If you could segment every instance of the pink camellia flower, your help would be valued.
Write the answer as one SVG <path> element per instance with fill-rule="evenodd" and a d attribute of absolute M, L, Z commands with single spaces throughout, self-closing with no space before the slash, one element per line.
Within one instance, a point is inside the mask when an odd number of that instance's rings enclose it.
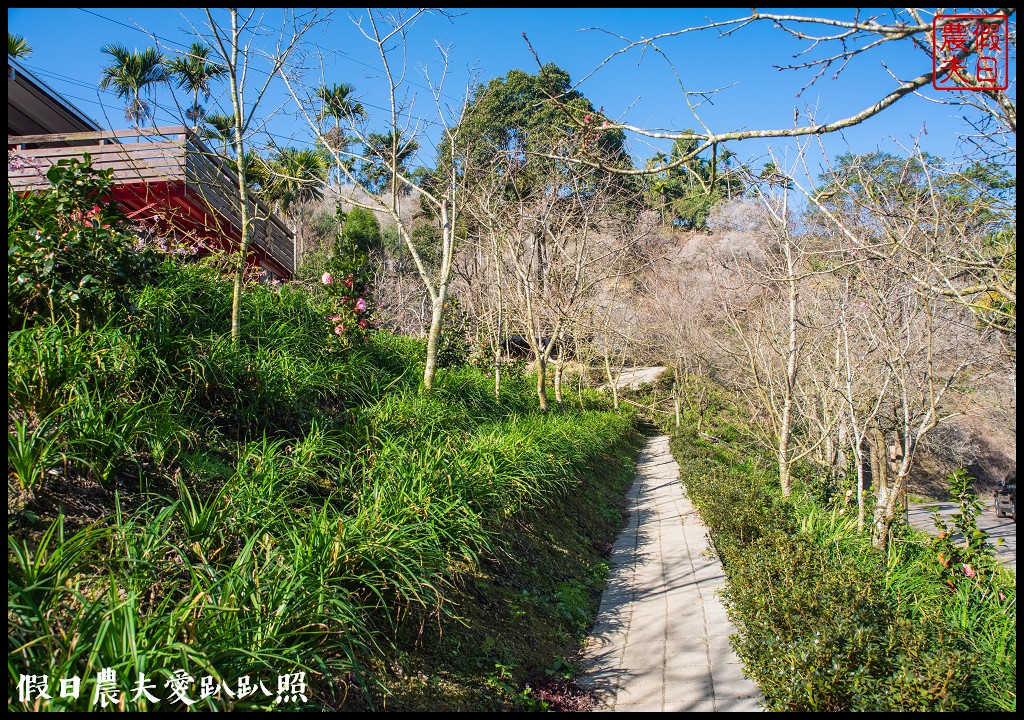
<path fill-rule="evenodd" d="M 333 278 L 329 272 L 324 272 L 321 278 L 321 282 L 326 285 L 329 285 L 333 283 Z"/>
<path fill-rule="evenodd" d="M 971 565 L 967 564 L 963 564 L 963 571 L 966 577 L 971 578 L 976 576 L 975 572 Z"/>
<path fill-rule="evenodd" d="M 592 121 L 592 117 L 589 113 L 584 116 L 584 123 L 589 123 Z"/>
<path fill-rule="evenodd" d="M 357 301 L 355 305 L 355 311 L 357 314 L 362 313 L 366 311 L 367 307 L 366 301 L 360 297 Z"/>
<path fill-rule="evenodd" d="M 338 323 L 341 319 L 340 315 L 335 315 L 330 318 L 333 322 Z"/>
<path fill-rule="evenodd" d="M 334 333 L 339 336 L 343 334 L 344 326 L 339 324 L 334 329 Z"/>
<path fill-rule="evenodd" d="M 365 330 L 369 327 L 369 323 L 364 319 L 360 319 L 359 324 L 360 328 Z"/>

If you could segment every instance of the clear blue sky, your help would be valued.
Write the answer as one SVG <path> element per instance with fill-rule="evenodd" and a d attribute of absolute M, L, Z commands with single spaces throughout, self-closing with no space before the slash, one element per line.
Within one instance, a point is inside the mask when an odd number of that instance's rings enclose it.
<path fill-rule="evenodd" d="M 660 45 L 690 90 L 709 90 L 730 85 L 700 109 L 705 122 L 716 131 L 786 127 L 793 125 L 794 109 L 817 108 L 818 123 L 842 118 L 880 99 L 894 87 L 888 71 L 907 79 L 931 69 L 929 57 L 900 44 L 856 59 L 836 81 L 828 73 L 798 99 L 796 95 L 812 71 L 779 71 L 773 66 L 786 64 L 806 45 L 761 22 L 723 38 L 714 29 L 666 40 Z M 483 82 L 517 68 L 533 72 L 538 67 L 521 34 L 526 33 L 543 62 L 552 62 L 569 71 L 575 82 L 625 43 L 610 32 L 633 40 L 692 25 L 746 15 L 745 10 L 707 12 L 673 9 L 500 9 L 452 10 L 459 17 L 426 16 L 411 31 L 409 48 L 410 72 L 418 117 L 433 118 L 433 105 L 417 66 L 428 63 L 434 77 L 439 67 L 434 42 L 451 45 L 451 71 L 445 87 L 448 100 L 456 100 L 464 90 L 471 66 Z M 146 32 L 156 34 L 167 50 L 184 49 L 194 38 L 188 22 L 201 26 L 206 16 L 196 9 L 8 9 L 9 31 L 25 36 L 34 51 L 24 65 L 104 126 L 127 127 L 121 102 L 111 93 L 98 92 L 99 74 L 110 58 L 99 51 L 102 45 L 115 41 L 137 49 L 154 43 Z M 646 128 L 682 129 L 695 125 L 669 64 L 655 53 L 634 50 L 613 60 L 581 85 L 579 89 L 610 116 Z M 879 148 L 898 151 L 895 140 L 910 147 L 918 138 L 926 151 L 951 158 L 957 154 L 956 139 L 966 128 L 956 108 L 910 96 L 860 126 L 825 140 L 827 153 L 864 152 Z M 338 10 L 329 26 L 320 28 L 308 38 L 327 53 L 326 81 L 353 83 L 372 115 L 383 121 L 385 99 L 371 46 L 360 36 L 349 16 L 363 11 Z M 309 135 L 282 94 L 274 92 L 265 108 L 268 112 L 285 105 L 270 127 L 280 144 L 308 144 Z M 765 162 L 768 144 L 749 140 L 731 147 L 744 159 Z M 653 152 L 649 144 L 632 137 L 629 147 L 640 163 Z M 810 10 L 804 13 L 849 18 L 852 11 Z M 163 110 L 156 118 L 158 124 L 173 124 L 177 121 Z M 779 142 L 772 147 L 793 157 L 793 145 Z M 209 105 L 224 111 L 229 106 L 223 94 Z M 268 8 L 265 19 L 275 22 L 280 14 Z M 420 160 L 430 162 L 429 147 Z M 158 104 L 168 91 L 160 90 Z"/>

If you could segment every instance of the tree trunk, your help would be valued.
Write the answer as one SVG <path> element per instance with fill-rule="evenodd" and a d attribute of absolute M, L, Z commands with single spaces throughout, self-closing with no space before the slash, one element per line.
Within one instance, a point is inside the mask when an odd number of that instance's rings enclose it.
<path fill-rule="evenodd" d="M 864 445 L 862 437 L 855 447 L 854 455 L 856 464 L 857 481 L 856 486 L 858 510 L 858 515 L 857 522 L 859 531 L 863 531 L 865 524 L 865 496 L 864 457 Z"/>
<path fill-rule="evenodd" d="M 904 447 L 905 442 L 902 433 L 898 433 L 897 444 L 893 449 L 891 456 L 887 455 L 883 460 L 884 463 L 892 463 L 895 476 L 891 485 L 879 493 L 875 514 L 873 536 L 873 546 L 884 551 L 888 544 L 890 533 L 898 511 L 901 507 L 906 511 L 906 498 L 908 478 L 910 467 L 908 459 L 913 456 L 915 440 L 911 439 L 910 443 L 911 447 Z"/>
<path fill-rule="evenodd" d="M 494 354 L 494 390 L 496 398 L 500 398 L 501 378 L 501 373 L 500 350 L 496 350 Z"/>
<path fill-rule="evenodd" d="M 885 451 L 884 435 L 876 423 L 868 430 L 868 445 L 872 484 L 876 486 L 876 493 L 887 492 L 888 482 L 888 466 Z"/>
<path fill-rule="evenodd" d="M 500 259 L 497 248 L 497 243 L 495 240 L 493 257 L 495 264 L 497 279 L 497 311 L 496 338 L 494 352 L 495 394 L 496 398 L 500 398 L 500 377 L 501 355 L 503 350 L 504 340 L 503 332 L 504 324 L 503 301 L 503 290 L 501 272 Z"/>
<path fill-rule="evenodd" d="M 609 356 L 607 350 L 604 355 L 604 363 L 606 374 L 612 394 L 613 400 L 613 408 L 618 411 L 619 408 L 619 401 L 615 379 L 612 373 Z"/>
<path fill-rule="evenodd" d="M 237 23 L 237 11 L 231 10 L 231 54 L 228 73 L 232 103 L 234 114 L 233 140 L 235 151 L 235 170 L 238 178 L 240 230 L 238 267 L 235 276 L 232 300 L 231 329 L 231 341 L 233 346 L 237 348 L 240 342 L 240 320 L 242 295 L 244 283 L 246 259 L 251 239 L 251 220 L 248 207 L 249 193 L 244 157 L 244 145 L 242 131 L 242 123 L 244 106 L 236 70 L 236 63 L 239 46 L 239 31 Z"/>
<path fill-rule="evenodd" d="M 673 398 L 675 422 L 675 426 L 677 429 L 681 427 L 681 396 L 682 390 L 679 376 L 679 372 L 677 368 L 673 367 L 674 376 L 673 383 Z"/>
<path fill-rule="evenodd" d="M 789 497 L 791 493 L 791 464 L 789 460 L 788 448 L 790 437 L 791 413 L 791 400 L 787 396 L 783 408 L 783 416 L 778 439 L 778 463 L 780 478 L 780 484 L 783 496 Z"/>
<path fill-rule="evenodd" d="M 560 348 L 555 361 L 554 385 L 556 404 L 557 409 L 561 411 L 563 405 L 562 390 L 562 383 L 564 363 L 561 349 Z"/>
<path fill-rule="evenodd" d="M 437 366 L 437 353 L 442 327 L 443 315 L 447 286 L 442 284 L 439 294 L 432 301 L 431 321 L 428 333 L 426 359 L 424 374 L 424 388 L 428 392 L 432 389 Z"/>
<path fill-rule="evenodd" d="M 798 297 L 797 282 L 794 272 L 794 262 L 791 247 L 788 236 L 784 245 L 787 263 L 788 309 L 788 346 L 786 356 L 785 392 L 778 441 L 778 459 L 782 494 L 788 497 L 791 493 L 791 462 L 789 456 L 788 447 L 791 436 L 792 414 L 792 407 L 798 371 L 797 314 Z"/>
<path fill-rule="evenodd" d="M 544 352 L 537 350 L 535 353 L 537 364 L 537 393 L 541 412 L 545 414 L 548 410 L 548 400 L 546 392 L 546 372 L 547 360 Z"/>

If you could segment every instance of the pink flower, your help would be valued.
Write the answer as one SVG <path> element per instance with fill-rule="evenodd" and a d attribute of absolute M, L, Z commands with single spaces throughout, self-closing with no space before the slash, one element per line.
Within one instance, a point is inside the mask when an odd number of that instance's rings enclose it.
<path fill-rule="evenodd" d="M 355 311 L 357 314 L 362 313 L 366 311 L 367 307 L 366 301 L 360 297 L 357 301 L 355 305 Z"/>
<path fill-rule="evenodd" d="M 333 283 L 333 278 L 329 272 L 324 272 L 321 278 L 321 282 L 326 285 L 329 285 Z"/>
<path fill-rule="evenodd" d="M 963 571 L 966 577 L 971 578 L 976 576 L 974 569 L 968 564 L 963 564 Z"/>
<path fill-rule="evenodd" d="M 330 318 L 333 322 L 338 323 L 341 319 L 340 315 L 335 315 Z"/>
<path fill-rule="evenodd" d="M 368 328 L 369 324 L 365 319 L 360 319 L 359 324 L 360 328 L 364 329 L 364 330 Z"/>
<path fill-rule="evenodd" d="M 334 333 L 339 336 L 343 334 L 344 329 L 343 325 L 338 324 L 334 329 Z"/>
<path fill-rule="evenodd" d="M 589 123 L 592 121 L 592 117 L 589 113 L 584 116 L 584 123 Z"/>

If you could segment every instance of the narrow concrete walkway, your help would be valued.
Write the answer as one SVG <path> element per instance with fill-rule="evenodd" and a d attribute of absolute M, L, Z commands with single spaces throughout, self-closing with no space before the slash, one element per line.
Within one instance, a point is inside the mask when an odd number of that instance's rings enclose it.
<path fill-rule="evenodd" d="M 761 697 L 758 687 L 743 675 L 741 664 L 731 647 L 729 635 L 736 632 L 716 592 L 726 581 L 720 561 L 708 551 L 706 529 L 679 483 L 679 466 L 670 455 L 667 436 L 651 437 L 638 457 L 638 475 L 629 493 L 629 521 L 612 548 L 610 584 L 603 594 L 598 619 L 585 649 L 584 673 L 579 682 L 597 692 L 600 711 L 757 711 Z"/>

